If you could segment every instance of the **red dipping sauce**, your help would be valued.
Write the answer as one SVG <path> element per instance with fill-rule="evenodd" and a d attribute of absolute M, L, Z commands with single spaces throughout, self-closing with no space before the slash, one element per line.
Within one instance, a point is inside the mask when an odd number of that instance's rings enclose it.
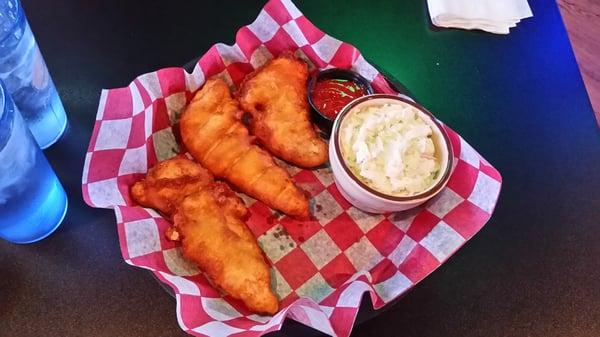
<path fill-rule="evenodd" d="M 343 108 L 343 107 L 356 98 L 364 96 L 367 94 L 365 89 L 353 81 L 345 79 L 324 79 L 316 81 L 312 93 L 312 101 L 315 107 L 324 115 L 334 120 L 336 116 Z"/>

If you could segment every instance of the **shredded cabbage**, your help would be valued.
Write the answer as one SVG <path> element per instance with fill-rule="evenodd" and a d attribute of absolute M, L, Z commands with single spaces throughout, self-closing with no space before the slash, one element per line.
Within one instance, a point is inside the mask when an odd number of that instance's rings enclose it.
<path fill-rule="evenodd" d="M 415 108 L 407 104 L 384 104 L 386 105 L 364 107 L 349 113 L 342 123 L 340 134 L 340 140 L 342 151 L 342 156 L 352 172 L 367 185 L 385 194 L 396 196 L 409 196 L 417 194 L 429 188 L 437 176 L 440 166 L 432 139 L 432 128 L 420 118 Z"/>

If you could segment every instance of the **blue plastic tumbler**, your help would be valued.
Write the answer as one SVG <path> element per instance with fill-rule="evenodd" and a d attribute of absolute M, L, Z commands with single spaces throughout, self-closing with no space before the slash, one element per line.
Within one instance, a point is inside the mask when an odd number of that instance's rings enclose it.
<path fill-rule="evenodd" d="M 0 80 L 0 238 L 16 243 L 30 243 L 43 239 L 52 233 L 61 223 L 66 213 L 67 207 L 67 199 L 66 194 L 60 182 L 33 137 L 2 82 Z"/>
<path fill-rule="evenodd" d="M 0 0 L 0 79 L 4 82 L 6 87 L 30 129 L 39 146 L 43 149 L 47 148 L 59 139 L 65 129 L 67 122 L 65 111 L 58 94 L 19 1 L 15 0 Z"/>

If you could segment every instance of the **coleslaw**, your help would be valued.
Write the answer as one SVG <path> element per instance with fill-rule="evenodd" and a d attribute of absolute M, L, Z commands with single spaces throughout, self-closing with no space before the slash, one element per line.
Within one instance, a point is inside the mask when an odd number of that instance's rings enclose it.
<path fill-rule="evenodd" d="M 370 187 L 382 193 L 393 196 L 411 196 L 424 191 L 432 185 L 440 170 L 440 161 L 436 156 L 436 151 L 432 138 L 432 128 L 419 115 L 419 111 L 409 104 L 400 103 L 375 106 L 366 106 L 350 112 L 342 122 L 340 133 L 340 143 L 343 157 L 350 170 L 364 183 Z"/>

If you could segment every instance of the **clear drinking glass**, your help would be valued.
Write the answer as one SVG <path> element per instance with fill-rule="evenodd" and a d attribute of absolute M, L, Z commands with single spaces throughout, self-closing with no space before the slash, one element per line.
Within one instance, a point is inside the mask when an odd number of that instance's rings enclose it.
<path fill-rule="evenodd" d="M 0 0 L 0 79 L 4 81 L 6 87 L 30 129 L 39 146 L 44 150 L 58 140 L 64 131 L 67 124 L 65 111 L 26 18 L 22 7 L 18 0 Z"/>
<path fill-rule="evenodd" d="M 0 80 L 0 238 L 16 243 L 28 243 L 40 240 L 51 234 L 60 224 L 66 214 L 67 206 L 67 198 L 64 190 L 53 170 L 35 141 L 31 133 Z"/>

